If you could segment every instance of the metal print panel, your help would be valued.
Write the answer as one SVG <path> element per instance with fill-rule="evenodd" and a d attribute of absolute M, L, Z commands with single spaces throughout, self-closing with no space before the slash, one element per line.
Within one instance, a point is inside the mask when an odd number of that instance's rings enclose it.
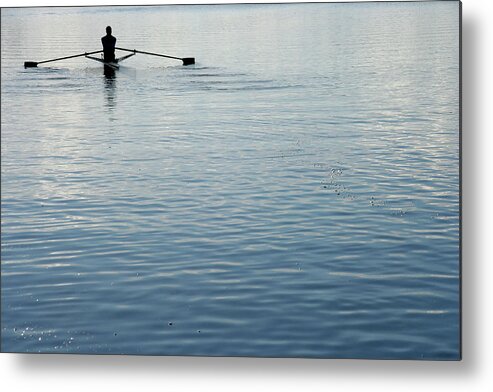
<path fill-rule="evenodd" d="M 458 360 L 460 353 L 460 3 L 456 1 L 427 2 L 274 4 L 36 8 L 3 8 L 1 14 L 1 306 L 1 346 L 2 352 L 394 359 Z"/>

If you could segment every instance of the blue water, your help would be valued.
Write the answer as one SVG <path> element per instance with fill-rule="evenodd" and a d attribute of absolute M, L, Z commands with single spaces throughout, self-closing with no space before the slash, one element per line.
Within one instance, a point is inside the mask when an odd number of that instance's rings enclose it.
<path fill-rule="evenodd" d="M 1 9 L 1 334 L 2 351 L 15 352 L 352 358 L 458 359 L 459 355 L 459 2 L 382 3 Z M 184 67 L 180 61 L 140 55 L 127 59 L 113 77 L 105 77 L 101 64 L 82 57 L 24 69 L 22 64 L 100 49 L 100 38 L 110 23 L 121 47 L 196 58 L 196 65 Z"/>

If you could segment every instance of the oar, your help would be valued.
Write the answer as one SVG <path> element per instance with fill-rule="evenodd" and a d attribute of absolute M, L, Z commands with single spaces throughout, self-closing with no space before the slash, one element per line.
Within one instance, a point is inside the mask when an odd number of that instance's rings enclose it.
<path fill-rule="evenodd" d="M 24 62 L 24 66 L 25 68 L 30 67 L 37 67 L 38 64 L 42 64 L 44 63 L 62 60 L 67 59 L 84 56 L 103 52 L 103 50 L 98 50 L 100 51 L 96 51 L 85 53 L 74 55 L 58 58 L 48 60 L 40 61 L 41 62 L 28 61 Z"/>
<path fill-rule="evenodd" d="M 115 49 L 130 52 L 144 54 L 157 56 L 167 58 L 175 59 L 183 61 L 183 65 L 188 65 L 195 64 L 195 58 L 180 58 L 178 57 L 161 54 L 143 51 L 126 49 L 124 48 L 115 47 Z"/>

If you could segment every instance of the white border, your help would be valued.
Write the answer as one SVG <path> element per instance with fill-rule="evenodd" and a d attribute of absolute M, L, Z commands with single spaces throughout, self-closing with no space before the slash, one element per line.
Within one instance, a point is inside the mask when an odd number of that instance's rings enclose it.
<path fill-rule="evenodd" d="M 488 0 L 464 0 L 463 5 L 463 289 L 463 362 L 430 362 L 264 359 L 160 357 L 134 357 L 55 355 L 24 355 L 0 354 L 0 383 L 4 391 L 80 391 L 103 390 L 119 392 L 160 390 L 167 391 L 294 391 L 298 392 L 340 390 L 347 392 L 358 391 L 403 391 L 487 391 L 493 384 L 490 358 L 493 352 L 492 339 L 493 331 L 491 298 L 493 298 L 493 256 L 489 244 L 493 239 L 491 230 L 493 198 L 491 182 L 493 166 L 493 126 L 491 117 L 493 98 L 491 91 L 493 66 L 491 45 L 493 41 L 492 2 Z M 179 4 L 257 2 L 263 1 L 146 0 L 91 1 L 85 0 L 0 0 L 0 6 L 165 4 Z"/>

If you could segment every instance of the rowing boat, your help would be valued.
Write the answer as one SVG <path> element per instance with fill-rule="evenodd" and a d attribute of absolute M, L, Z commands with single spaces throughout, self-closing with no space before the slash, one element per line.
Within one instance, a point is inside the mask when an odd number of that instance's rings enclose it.
<path fill-rule="evenodd" d="M 122 51 L 130 52 L 130 54 L 121 57 L 110 62 L 106 61 L 101 58 L 93 57 L 92 55 L 104 52 L 101 50 L 91 52 L 87 52 L 75 55 L 67 56 L 38 62 L 30 61 L 24 61 L 24 68 L 36 67 L 40 64 L 74 58 L 83 56 L 90 59 L 103 63 L 105 67 L 107 67 L 116 70 L 119 68 L 119 63 L 124 60 L 128 58 L 133 56 L 138 53 L 148 55 L 156 56 L 166 58 L 181 60 L 183 63 L 183 65 L 190 65 L 195 64 L 195 58 L 191 57 L 183 58 L 161 54 L 150 52 L 121 48 L 114 48 Z"/>
<path fill-rule="evenodd" d="M 86 58 L 94 60 L 103 63 L 104 66 L 110 68 L 114 70 L 118 70 L 119 68 L 119 63 L 124 60 L 135 55 L 135 52 L 128 55 L 118 58 L 113 61 L 106 61 L 102 58 L 99 58 L 88 55 L 85 55 Z"/>

